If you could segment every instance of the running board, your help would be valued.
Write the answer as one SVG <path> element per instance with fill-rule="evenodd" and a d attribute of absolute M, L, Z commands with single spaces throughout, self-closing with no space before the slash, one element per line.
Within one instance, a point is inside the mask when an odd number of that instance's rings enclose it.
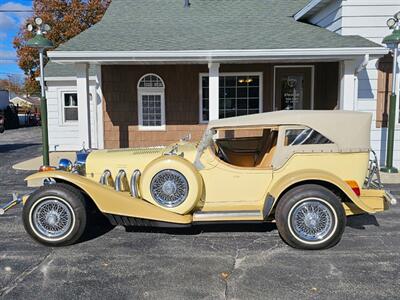
<path fill-rule="evenodd" d="M 201 211 L 193 213 L 193 222 L 217 221 L 260 221 L 264 220 L 263 212 L 256 210 L 244 210 L 242 211 Z"/>

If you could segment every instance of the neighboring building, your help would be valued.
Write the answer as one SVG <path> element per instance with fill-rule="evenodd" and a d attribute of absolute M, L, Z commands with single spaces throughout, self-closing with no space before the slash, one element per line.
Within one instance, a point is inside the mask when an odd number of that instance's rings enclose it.
<path fill-rule="evenodd" d="M 14 106 L 18 106 L 20 108 L 24 110 L 28 110 L 32 112 L 35 112 L 40 106 L 40 98 L 38 97 L 32 97 L 18 96 L 14 96 L 9 102 L 13 104 Z"/>
<path fill-rule="evenodd" d="M 40 98 L 38 97 L 18 96 L 14 96 L 9 102 L 14 105 L 17 109 L 18 113 L 19 126 L 23 126 L 38 125 L 38 118 L 40 114 Z"/>
<path fill-rule="evenodd" d="M 0 90 L 0 110 L 4 110 L 9 104 L 9 91 L 7 90 Z"/>
<path fill-rule="evenodd" d="M 155 0 L 137 1 L 113 0 L 103 19 L 97 24 L 49 53 L 51 61 L 46 67 L 47 96 L 48 100 L 50 150 L 77 150 L 84 145 L 99 148 L 112 148 L 169 144 L 190 132 L 195 140 L 199 138 L 208 120 L 238 115 L 283 109 L 344 109 L 370 111 L 374 113 L 372 144 L 383 161 L 386 141 L 386 129 L 382 128 L 385 122 L 388 74 L 386 60 L 377 60 L 389 52 L 379 43 L 390 32 L 386 27 L 386 19 L 400 9 L 399 1 L 347 0 L 338 1 L 274 0 L 192 0 L 189 8 L 185 8 L 182 0 Z M 400 166 L 400 132 L 396 132 L 395 164 Z"/>

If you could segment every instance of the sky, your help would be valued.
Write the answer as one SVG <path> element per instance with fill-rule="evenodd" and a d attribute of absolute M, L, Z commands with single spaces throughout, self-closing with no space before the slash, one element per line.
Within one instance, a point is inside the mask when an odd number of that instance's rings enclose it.
<path fill-rule="evenodd" d="M 23 77 L 23 71 L 18 67 L 17 63 L 15 50 L 12 43 L 14 37 L 26 18 L 33 13 L 19 12 L 13 12 L 13 10 L 30 10 L 32 6 L 32 0 L 0 0 L 0 11 L 4 10 L 7 12 L 0 12 L 0 78 L 4 78 L 10 75 Z"/>

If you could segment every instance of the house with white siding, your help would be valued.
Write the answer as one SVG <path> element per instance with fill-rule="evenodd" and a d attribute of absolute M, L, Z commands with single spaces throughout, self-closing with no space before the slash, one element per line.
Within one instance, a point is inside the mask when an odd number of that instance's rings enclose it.
<path fill-rule="evenodd" d="M 198 139 L 208 120 L 282 109 L 338 109 L 367 111 L 373 113 L 372 136 L 372 147 L 377 153 L 382 163 L 385 158 L 387 107 L 391 74 L 389 51 L 381 44 L 382 38 L 390 33 L 385 21 L 400 9 L 398 0 L 209 0 L 190 0 L 190 6 L 184 6 L 184 0 L 113 0 L 102 20 L 98 23 L 49 53 L 50 60 L 45 71 L 47 88 L 50 150 L 79 150 L 82 146 L 96 148 L 117 148 L 169 144 L 190 133 L 193 139 Z M 394 165 L 400 167 L 400 125 L 397 121 L 395 141 Z"/>

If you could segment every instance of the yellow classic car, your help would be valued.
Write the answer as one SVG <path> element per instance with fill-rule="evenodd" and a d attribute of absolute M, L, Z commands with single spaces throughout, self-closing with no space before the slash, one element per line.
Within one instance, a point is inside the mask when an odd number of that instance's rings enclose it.
<path fill-rule="evenodd" d="M 174 227 L 237 222 L 275 222 L 282 239 L 292 247 L 307 249 L 321 249 L 330 247 L 338 243 L 345 228 L 346 216 L 384 211 L 397 200 L 380 184 L 378 163 L 370 146 L 371 115 L 367 113 L 343 111 L 279 111 L 210 121 L 201 140 L 195 144 L 185 139 L 169 146 L 127 149 L 79 151 L 75 163 L 65 159 L 61 160 L 58 167 L 42 167 L 41 171 L 26 178 L 29 187 L 40 187 L 32 193 L 23 197 L 17 197 L 2 209 L 1 213 L 19 202 L 23 202 L 23 222 L 28 233 L 38 242 L 51 246 L 61 246 L 75 243 L 80 239 L 87 225 L 87 210 L 94 205 L 113 225 L 134 226 L 155 226 Z"/>

